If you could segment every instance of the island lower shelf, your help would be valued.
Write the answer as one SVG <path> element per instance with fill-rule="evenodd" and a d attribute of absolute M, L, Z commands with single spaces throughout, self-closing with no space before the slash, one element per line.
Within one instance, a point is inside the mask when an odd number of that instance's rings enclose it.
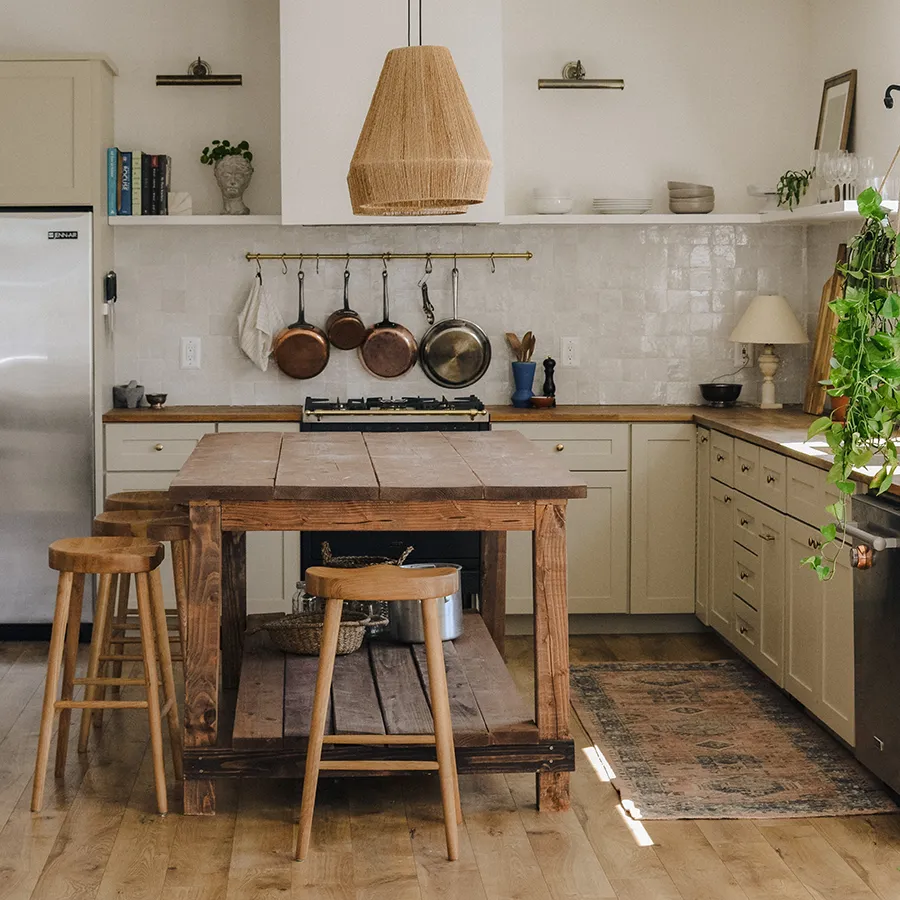
<path fill-rule="evenodd" d="M 197 777 L 302 777 L 318 658 L 285 654 L 275 648 L 264 629 L 251 618 L 245 642 L 230 745 L 185 751 L 185 771 Z M 575 771 L 573 740 L 540 741 L 533 715 L 522 699 L 479 614 L 466 613 L 463 636 L 444 645 L 458 768 L 461 773 Z M 423 646 L 370 641 L 358 652 L 337 658 L 327 727 L 330 734 L 419 734 L 432 732 Z M 322 759 L 378 759 L 434 760 L 434 747 L 425 745 L 326 745 Z"/>

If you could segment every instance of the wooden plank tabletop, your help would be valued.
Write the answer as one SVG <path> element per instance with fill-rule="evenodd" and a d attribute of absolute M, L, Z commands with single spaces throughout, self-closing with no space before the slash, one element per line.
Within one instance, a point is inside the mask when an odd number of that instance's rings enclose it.
<path fill-rule="evenodd" d="M 569 472 L 561 462 L 543 453 L 517 431 L 496 432 L 308 433 L 229 433 L 204 436 L 173 481 L 169 493 L 179 503 L 194 500 L 267 501 L 273 500 L 388 501 L 477 500 L 548 500 L 586 497 L 586 486 L 581 476 Z"/>

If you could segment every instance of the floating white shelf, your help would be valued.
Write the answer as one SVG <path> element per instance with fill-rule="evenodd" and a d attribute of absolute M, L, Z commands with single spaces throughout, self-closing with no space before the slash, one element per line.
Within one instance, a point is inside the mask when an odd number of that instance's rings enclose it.
<path fill-rule="evenodd" d="M 123 226 L 133 227 L 138 226 L 238 226 L 281 225 L 281 215 L 255 215 L 239 216 L 217 215 L 199 215 L 185 216 L 173 215 L 171 216 L 108 216 L 109 225 L 118 227 Z"/>
<path fill-rule="evenodd" d="M 852 200 L 797 207 L 792 211 L 779 209 L 774 211 L 761 213 L 760 218 L 763 223 L 815 224 L 828 224 L 836 221 L 859 219 L 857 200 Z M 885 201 L 882 206 L 892 212 L 896 212 L 899 204 L 895 201 Z"/>
<path fill-rule="evenodd" d="M 505 217 L 502 224 L 509 225 L 589 225 L 593 226 L 624 225 L 693 225 L 700 224 L 717 225 L 740 224 L 760 224 L 761 218 L 759 213 L 712 214 L 659 214 L 647 213 L 639 215 L 566 214 L 562 215 L 514 215 Z"/>

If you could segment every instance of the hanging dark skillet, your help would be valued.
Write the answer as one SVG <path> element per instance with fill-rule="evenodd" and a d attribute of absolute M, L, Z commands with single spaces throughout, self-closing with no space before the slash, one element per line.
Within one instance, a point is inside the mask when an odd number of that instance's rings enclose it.
<path fill-rule="evenodd" d="M 367 329 L 358 313 L 351 309 L 349 305 L 349 285 L 350 275 L 349 268 L 345 268 L 343 276 L 343 306 L 331 314 L 326 321 L 325 330 L 332 345 L 343 350 L 350 350 L 359 347 L 365 337 Z"/>
<path fill-rule="evenodd" d="M 442 320 L 431 327 L 422 338 L 420 352 L 420 361 L 425 374 L 433 382 L 445 388 L 464 388 L 480 380 L 488 370 L 491 359 L 491 344 L 486 334 L 480 326 L 458 317 L 458 294 L 459 272 L 454 264 L 452 274 L 453 318 Z"/>

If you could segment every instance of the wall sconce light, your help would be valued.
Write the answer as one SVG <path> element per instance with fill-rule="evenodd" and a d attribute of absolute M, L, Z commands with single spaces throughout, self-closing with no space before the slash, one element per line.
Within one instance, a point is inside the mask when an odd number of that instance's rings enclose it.
<path fill-rule="evenodd" d="M 190 65 L 185 75 L 156 75 L 156 86 L 195 86 L 199 85 L 220 86 L 242 86 L 242 75 L 234 74 L 214 75 L 209 64 L 198 56 Z"/>
<path fill-rule="evenodd" d="M 588 79 L 584 68 L 580 60 L 567 62 L 562 68 L 562 78 L 544 79 L 538 79 L 538 89 L 600 89 L 623 90 L 625 86 L 624 79 Z"/>

